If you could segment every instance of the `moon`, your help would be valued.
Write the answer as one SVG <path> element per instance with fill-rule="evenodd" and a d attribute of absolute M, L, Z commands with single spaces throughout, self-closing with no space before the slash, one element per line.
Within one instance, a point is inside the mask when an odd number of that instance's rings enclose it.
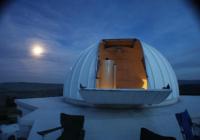
<path fill-rule="evenodd" d="M 44 51 L 45 51 L 43 46 L 39 44 L 34 44 L 32 47 L 31 52 L 33 56 L 37 57 L 41 57 L 43 55 Z"/>

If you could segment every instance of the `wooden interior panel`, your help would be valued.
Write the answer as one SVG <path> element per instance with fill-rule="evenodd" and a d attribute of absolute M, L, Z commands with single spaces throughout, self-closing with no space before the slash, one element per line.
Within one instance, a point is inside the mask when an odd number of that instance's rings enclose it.
<path fill-rule="evenodd" d="M 143 60 L 143 51 L 140 43 L 139 40 L 104 40 L 100 43 L 99 50 L 99 69 L 97 75 L 97 80 L 101 80 L 101 70 L 100 68 L 104 60 L 107 58 L 114 61 L 117 66 L 116 73 L 116 88 L 148 88 L 143 86 L 146 84 L 147 87 L 147 84 L 143 82 L 147 81 L 147 77 L 145 67 Z"/>

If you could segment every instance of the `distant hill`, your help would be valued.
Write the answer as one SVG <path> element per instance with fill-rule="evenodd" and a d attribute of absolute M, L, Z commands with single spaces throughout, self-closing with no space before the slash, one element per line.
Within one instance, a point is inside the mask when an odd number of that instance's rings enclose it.
<path fill-rule="evenodd" d="M 179 85 L 192 85 L 190 84 L 200 85 L 200 80 L 178 80 Z"/>
<path fill-rule="evenodd" d="M 58 84 L 40 83 L 36 83 L 18 82 L 14 82 L 12 83 L 0 83 L 0 96 L 4 96 L 2 95 L 9 96 L 19 98 L 26 98 L 43 97 L 63 96 L 63 84 Z M 180 80 L 178 81 L 179 85 L 180 93 L 182 95 L 200 95 L 200 80 Z"/>
<path fill-rule="evenodd" d="M 0 95 L 12 96 L 13 97 L 20 98 L 24 98 L 41 97 L 59 96 L 62 96 L 63 92 L 63 86 L 62 84 L 58 84 L 40 83 L 33 83 L 19 82 L 15 82 L 13 83 L 0 83 Z"/>
<path fill-rule="evenodd" d="M 180 94 L 183 95 L 200 95 L 200 80 L 180 80 L 178 81 L 179 85 Z"/>

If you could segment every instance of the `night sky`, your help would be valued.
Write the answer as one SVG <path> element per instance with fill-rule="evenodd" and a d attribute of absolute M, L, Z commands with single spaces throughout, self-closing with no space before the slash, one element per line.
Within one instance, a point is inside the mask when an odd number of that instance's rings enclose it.
<path fill-rule="evenodd" d="M 137 38 L 156 48 L 167 58 L 172 65 L 177 75 L 178 79 L 192 80 L 196 79 L 200 79 L 200 23 L 194 13 L 193 9 L 186 3 L 182 0 L 173 0 L 169 1 L 163 0 L 91 0 L 17 0 L 8 4 L 0 13 L 0 82 L 38 82 L 63 83 L 67 73 L 77 58 L 80 52 L 86 48 L 102 39 L 109 38 Z M 39 57 L 34 57 L 31 53 L 31 48 L 34 44 L 41 44 L 45 50 L 43 55 Z"/>

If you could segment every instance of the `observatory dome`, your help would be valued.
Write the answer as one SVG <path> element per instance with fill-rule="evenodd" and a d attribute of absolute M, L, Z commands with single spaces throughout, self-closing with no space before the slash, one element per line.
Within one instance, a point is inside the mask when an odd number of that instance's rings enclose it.
<path fill-rule="evenodd" d="M 105 93 L 114 89 L 114 92 L 121 91 L 128 91 L 133 94 L 138 92 L 144 93 L 146 95 L 140 97 L 143 101 L 145 96 L 152 95 L 158 94 L 156 96 L 148 97 L 152 100 L 156 100 L 161 97 L 159 97 L 161 92 L 166 89 L 170 89 L 170 93 L 165 97 L 163 101 L 158 103 L 159 104 L 171 103 L 177 101 L 179 95 L 179 91 L 177 79 L 175 73 L 172 68 L 170 64 L 163 55 L 154 48 L 141 41 L 137 39 L 105 39 L 100 41 L 100 42 L 89 47 L 82 52 L 70 71 L 67 76 L 66 80 L 64 84 L 64 96 L 66 101 L 79 104 L 87 104 L 87 100 L 82 96 L 80 91 L 83 87 L 83 89 L 93 89 L 90 95 L 95 94 L 95 89 L 103 89 Z M 115 103 L 124 104 L 118 100 L 124 99 L 120 97 Z M 95 96 L 90 100 L 98 100 L 99 96 Z M 108 93 L 109 94 L 109 98 L 114 99 L 115 97 Z M 127 104 L 131 104 L 131 101 L 128 101 Z M 160 94 L 154 93 L 154 90 L 159 93 Z M 122 95 L 126 97 L 126 92 Z M 136 105 L 141 103 L 136 101 Z M 102 100 L 107 101 L 106 97 Z M 109 105 L 109 101 L 105 103 Z M 151 104 L 151 102 L 147 102 L 147 104 Z M 140 100 L 138 97 L 137 100 Z M 133 89 L 133 93 L 131 91 Z"/>

